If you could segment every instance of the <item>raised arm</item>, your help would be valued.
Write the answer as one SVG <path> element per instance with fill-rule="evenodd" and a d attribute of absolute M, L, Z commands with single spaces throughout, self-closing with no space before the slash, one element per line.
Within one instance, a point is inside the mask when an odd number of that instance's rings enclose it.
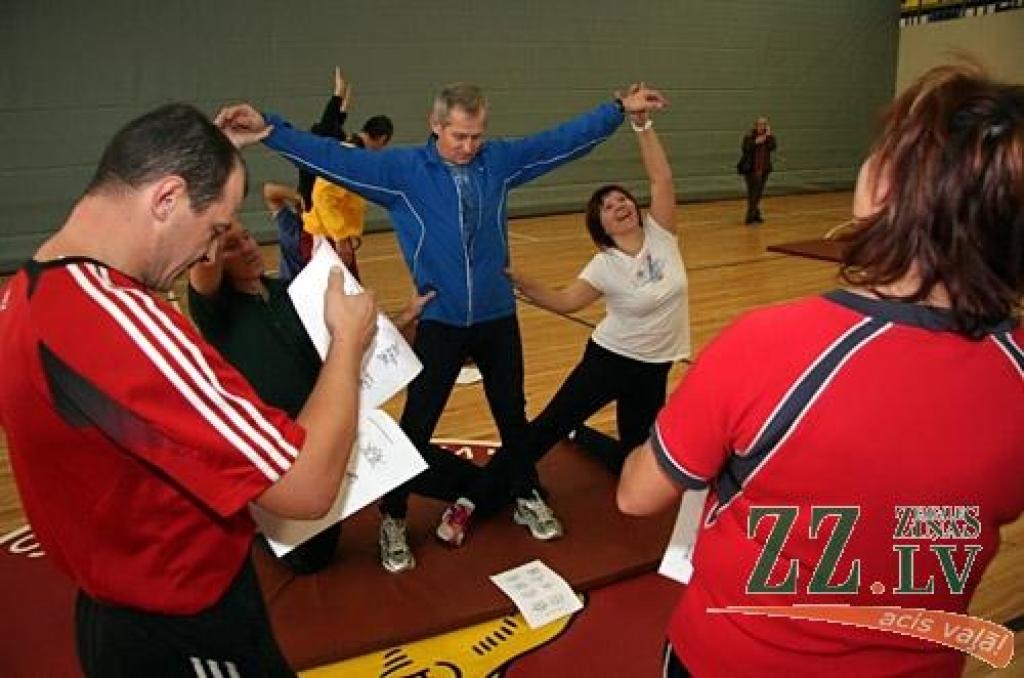
<path fill-rule="evenodd" d="M 325 317 L 331 337 L 327 355 L 314 388 L 297 418 L 306 431 L 305 441 L 293 465 L 275 484 L 261 494 L 256 503 L 266 510 L 285 518 L 310 519 L 322 517 L 334 503 L 347 467 L 357 432 L 360 365 L 363 354 L 375 333 L 377 306 L 371 292 L 347 296 L 343 291 L 340 269 L 331 272 L 325 299 Z"/>
<path fill-rule="evenodd" d="M 577 278 L 563 288 L 555 289 L 547 286 L 540 282 L 522 275 L 513 269 L 507 269 L 506 272 L 523 295 L 541 307 L 554 312 L 563 314 L 576 312 L 600 298 L 601 293 L 584 279 Z"/>
<path fill-rule="evenodd" d="M 215 122 L 238 147 L 265 140 L 266 145 L 299 167 L 351 190 L 369 200 L 387 207 L 402 197 L 401 190 L 403 162 L 410 150 L 397 148 L 374 151 L 346 147 L 333 140 L 296 130 L 287 121 L 272 115 L 266 118 L 248 103 L 223 108 L 217 115 Z"/>
<path fill-rule="evenodd" d="M 294 211 L 301 214 L 303 210 L 303 202 L 300 193 L 292 187 L 278 183 L 266 182 L 263 186 L 263 199 L 266 207 L 272 214 L 276 214 L 282 208 L 290 205 Z"/>
<path fill-rule="evenodd" d="M 653 219 L 662 227 L 672 233 L 676 233 L 675 207 L 676 203 L 672 171 L 663 146 L 655 131 L 652 119 L 647 111 L 630 114 L 632 126 L 636 132 L 642 158 L 650 186 L 651 203 L 649 211 Z"/>
<path fill-rule="evenodd" d="M 616 93 L 615 99 L 556 127 L 519 139 L 493 142 L 504 146 L 508 154 L 510 186 L 518 186 L 585 154 L 610 137 L 622 122 L 624 114 L 657 110 L 665 106 L 667 102 L 657 90 L 634 85 L 624 97 Z"/>
<path fill-rule="evenodd" d="M 336 66 L 334 73 L 334 89 L 332 97 L 328 100 L 317 124 L 314 125 L 312 130 L 315 134 L 340 140 L 344 139 L 344 124 L 346 120 L 349 101 L 349 85 L 341 74 L 340 67 Z"/>

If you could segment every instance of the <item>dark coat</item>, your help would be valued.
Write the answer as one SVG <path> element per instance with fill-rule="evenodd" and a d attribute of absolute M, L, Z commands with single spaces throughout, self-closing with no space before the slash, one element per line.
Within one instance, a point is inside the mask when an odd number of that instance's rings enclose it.
<path fill-rule="evenodd" d="M 755 136 L 752 132 L 743 137 L 741 158 L 737 164 L 737 173 L 745 175 L 753 172 L 755 162 L 754 157 L 756 147 Z M 771 153 L 775 151 L 776 147 L 776 141 L 774 135 L 769 135 L 765 143 L 768 149 L 768 157 L 765 169 L 765 176 L 774 170 L 771 160 Z"/>

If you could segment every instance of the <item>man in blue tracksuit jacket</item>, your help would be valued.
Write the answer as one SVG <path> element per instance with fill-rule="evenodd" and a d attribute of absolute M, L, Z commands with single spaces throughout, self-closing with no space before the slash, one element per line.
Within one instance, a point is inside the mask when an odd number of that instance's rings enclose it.
<path fill-rule="evenodd" d="M 627 112 L 658 109 L 665 103 L 658 92 L 642 86 L 552 129 L 522 138 L 484 140 L 488 108 L 480 88 L 461 83 L 448 86 L 436 98 L 431 116 L 432 134 L 425 145 L 371 152 L 343 147 L 333 141 L 299 131 L 274 114 L 264 118 L 247 104 L 223 110 L 217 121 L 238 143 L 263 137 L 269 124 L 273 128 L 264 143 L 302 168 L 353 191 L 388 209 L 406 263 L 419 292 L 436 291 L 436 297 L 424 308 L 413 347 L 425 367 L 409 387 L 400 426 L 425 457 L 430 469 L 382 499 L 381 556 L 384 568 L 395 573 L 412 568 L 415 562 L 404 535 L 407 495 L 435 483 L 447 464 L 428 444 L 466 357 L 473 357 L 483 376 L 485 392 L 503 444 L 500 455 L 510 455 L 500 474 L 483 472 L 462 498 L 445 510 L 436 534 L 452 546 L 460 546 L 475 507 L 493 509 L 516 497 L 514 518 L 540 540 L 561 536 L 561 526 L 537 490 L 535 473 L 526 458 L 529 431 L 525 415 L 522 349 L 512 284 L 504 272 L 508 264 L 506 209 L 508 191 L 588 152 L 615 132 Z"/>

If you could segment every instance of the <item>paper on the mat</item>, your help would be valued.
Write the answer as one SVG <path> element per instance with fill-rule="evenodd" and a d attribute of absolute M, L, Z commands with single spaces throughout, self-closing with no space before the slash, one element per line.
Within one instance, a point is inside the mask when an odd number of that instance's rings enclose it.
<path fill-rule="evenodd" d="M 550 568 L 539 560 L 535 560 L 523 565 L 489 577 L 513 602 L 519 610 L 530 628 L 535 629 L 582 609 L 583 604 L 566 581 Z"/>
<path fill-rule="evenodd" d="M 466 385 L 476 383 L 482 381 L 482 375 L 478 368 L 474 365 L 467 365 L 462 367 L 456 379 L 456 384 L 461 385 Z"/>
<path fill-rule="evenodd" d="M 689 582 L 694 571 L 692 561 L 699 531 L 700 521 L 708 490 L 704 489 L 699 491 L 688 490 L 684 492 L 677 517 L 670 540 L 658 570 L 659 574 L 685 584 Z"/>
<path fill-rule="evenodd" d="M 360 409 L 377 408 L 397 393 L 421 371 L 422 365 L 411 348 L 387 316 L 380 312 L 377 321 L 377 329 L 373 342 L 363 356 L 361 378 Z M 345 292 L 351 294 L 362 290 L 361 286 L 344 266 L 334 249 L 324 239 L 317 247 L 310 261 L 290 284 L 288 291 L 298 315 L 321 357 L 325 358 L 330 339 L 324 320 L 324 297 L 330 271 L 335 266 L 342 268 Z"/>
<path fill-rule="evenodd" d="M 366 506 L 389 491 L 425 470 L 428 466 L 416 449 L 389 415 L 381 410 L 365 410 L 360 415 L 358 436 L 354 445 L 342 487 L 330 511 L 321 519 L 308 521 L 283 519 L 260 508 L 254 504 L 250 505 L 252 514 L 276 555 L 282 556 L 329 527 Z"/>

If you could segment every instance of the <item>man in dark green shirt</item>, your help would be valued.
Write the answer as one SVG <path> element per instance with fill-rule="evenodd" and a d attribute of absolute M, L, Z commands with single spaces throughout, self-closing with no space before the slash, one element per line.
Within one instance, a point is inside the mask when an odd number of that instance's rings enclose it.
<path fill-rule="evenodd" d="M 212 260 L 193 265 L 189 272 L 188 298 L 190 315 L 205 339 L 243 374 L 263 400 L 294 417 L 302 408 L 316 381 L 322 362 L 316 349 L 305 330 L 282 281 L 267 276 L 259 246 L 248 231 L 236 220 L 223 237 Z M 465 484 L 480 471 L 472 462 L 445 453 L 443 470 L 431 468 L 413 480 L 418 492 L 447 501 L 457 499 Z M 317 572 L 328 566 L 336 549 L 342 525 L 337 523 L 284 556 L 281 560 L 299 575 Z M 394 322 L 403 333 L 410 328 L 425 303 L 433 296 L 433 292 L 415 297 Z"/>

